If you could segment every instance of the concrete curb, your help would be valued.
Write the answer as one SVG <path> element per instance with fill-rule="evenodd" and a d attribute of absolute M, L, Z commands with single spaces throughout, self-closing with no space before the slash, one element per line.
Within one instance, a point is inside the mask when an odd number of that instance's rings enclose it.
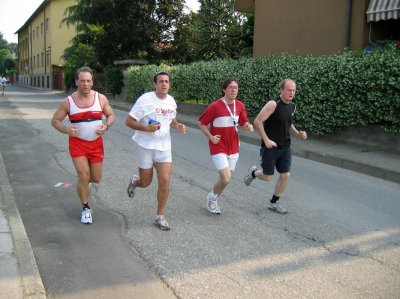
<path fill-rule="evenodd" d="M 308 150 L 298 146 L 295 147 L 293 147 L 293 155 L 311 160 L 330 165 L 335 166 L 357 172 L 365 174 L 382 179 L 400 184 L 400 173 L 392 170 L 386 169 L 376 166 L 370 165 L 357 161 L 355 161 L 342 157 L 336 155 L 319 153 Z"/>
<path fill-rule="evenodd" d="M 5 170 L 0 172 L 0 191 L 2 194 L 5 205 L 4 211 L 9 222 L 14 242 L 14 247 L 21 277 L 21 282 L 23 297 L 25 299 L 46 299 L 46 293 L 38 269 L 31 245 L 27 236 L 26 231 L 19 212 L 12 189 L 10 185 L 1 154 L 0 155 L 0 169 Z"/>

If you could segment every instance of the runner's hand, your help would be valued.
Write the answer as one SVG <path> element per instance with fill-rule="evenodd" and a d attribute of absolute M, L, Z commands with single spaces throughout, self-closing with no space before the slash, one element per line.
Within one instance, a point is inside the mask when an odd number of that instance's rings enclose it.
<path fill-rule="evenodd" d="M 218 144 L 220 140 L 221 136 L 219 135 L 215 135 L 210 138 L 212 139 L 210 139 L 213 144 Z"/>

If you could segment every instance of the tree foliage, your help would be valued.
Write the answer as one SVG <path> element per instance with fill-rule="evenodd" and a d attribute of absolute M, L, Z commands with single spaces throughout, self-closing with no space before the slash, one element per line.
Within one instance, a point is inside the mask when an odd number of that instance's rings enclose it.
<path fill-rule="evenodd" d="M 8 43 L 7 46 L 7 50 L 8 48 L 10 52 L 13 53 L 17 54 L 17 52 L 18 44 L 16 43 Z"/>
<path fill-rule="evenodd" d="M 6 70 L 10 70 L 16 67 L 14 66 L 16 65 L 14 59 L 13 59 L 10 57 L 6 57 L 2 62 L 2 70 L 6 71 L 4 70 L 8 69 Z"/>
<path fill-rule="evenodd" d="M 173 32 L 173 37 L 172 41 L 168 42 L 171 45 L 163 53 L 159 53 L 162 55 L 160 61 L 165 63 L 172 64 L 188 63 L 192 62 L 196 60 L 197 52 L 197 44 L 194 37 L 196 33 L 192 28 L 192 24 L 198 19 L 197 14 L 193 12 L 188 13 L 190 14 L 184 14 L 176 21 L 175 28 Z"/>
<path fill-rule="evenodd" d="M 76 25 L 77 34 L 72 41 L 73 46 L 82 43 L 93 46 L 98 61 L 103 67 L 112 66 L 115 60 L 128 59 L 147 59 L 151 62 L 156 62 L 161 60 L 164 52 L 168 52 L 173 36 L 173 29 L 178 25 L 177 22 L 182 20 L 184 0 L 154 0 L 150 1 L 136 0 L 79 0 L 77 4 L 66 9 L 65 13 L 66 17 L 63 19 L 62 24 L 68 25 Z"/>
<path fill-rule="evenodd" d="M 101 66 L 97 60 L 97 56 L 96 56 L 94 47 L 90 45 L 83 44 L 82 42 L 78 44 L 70 47 L 65 50 L 62 56 L 65 62 L 63 67 L 76 69 L 76 70 L 82 66 L 88 66 L 95 70 L 101 70 Z"/>
<path fill-rule="evenodd" d="M 4 39 L 3 34 L 4 33 L 0 32 L 0 50 L 9 48 L 7 47 L 8 43 L 7 40 Z"/>
<path fill-rule="evenodd" d="M 12 61 L 12 56 L 10 52 L 7 48 L 2 48 L 4 49 L 0 49 L 0 57 L 1 69 L 1 73 L 4 74 L 5 74 L 5 68 L 3 66 L 3 62 L 6 58 L 10 58 Z"/>
<path fill-rule="evenodd" d="M 197 58 L 207 60 L 217 58 L 233 58 L 241 53 L 246 44 L 245 40 L 251 33 L 247 27 L 243 26 L 247 21 L 247 16 L 234 10 L 236 0 L 199 0 L 201 6 L 198 15 L 198 20 L 193 23 L 193 28 L 195 35 L 196 43 L 199 45 Z"/>
<path fill-rule="evenodd" d="M 106 77 L 108 84 L 108 89 L 111 93 L 113 95 L 120 94 L 122 88 L 124 83 L 124 79 L 122 71 L 117 67 L 113 67 L 106 70 Z"/>
<path fill-rule="evenodd" d="M 98 63 L 93 46 L 84 44 L 82 43 L 77 44 L 77 45 L 67 48 L 62 56 L 65 62 L 63 65 L 67 70 L 64 76 L 64 82 L 65 86 L 71 87 L 75 87 L 75 74 L 78 69 L 83 66 L 87 66 L 92 67 L 93 71 L 97 71 L 101 70 L 101 65 Z"/>

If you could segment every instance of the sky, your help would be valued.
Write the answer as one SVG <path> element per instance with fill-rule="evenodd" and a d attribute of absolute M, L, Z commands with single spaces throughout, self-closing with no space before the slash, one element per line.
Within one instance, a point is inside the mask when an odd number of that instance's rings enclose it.
<path fill-rule="evenodd" d="M 18 30 L 24 25 L 27 20 L 40 5 L 44 0 L 17 0 L 7 1 L 3 0 L 0 9 L 0 30 L 3 34 L 3 38 L 9 43 L 18 43 L 17 35 L 13 34 Z M 187 6 L 194 11 L 198 11 L 200 3 L 196 0 L 186 0 Z"/>

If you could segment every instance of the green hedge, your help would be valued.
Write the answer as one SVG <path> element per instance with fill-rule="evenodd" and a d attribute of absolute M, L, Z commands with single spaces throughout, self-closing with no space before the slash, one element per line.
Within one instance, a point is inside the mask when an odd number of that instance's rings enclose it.
<path fill-rule="evenodd" d="M 387 131 L 400 132 L 400 53 L 392 50 L 385 50 L 366 55 L 361 51 L 349 51 L 342 54 L 317 57 L 285 54 L 281 56 L 272 55 L 261 58 L 245 58 L 237 60 L 217 60 L 209 62 L 198 62 L 187 65 L 169 66 L 159 66 L 151 65 L 140 67 L 132 67 L 125 71 L 124 76 L 128 95 L 135 99 L 145 92 L 153 90 L 152 81 L 155 71 L 162 69 L 168 71 L 171 75 L 171 88 L 170 93 L 178 101 L 189 99 L 198 99 L 210 103 L 221 96 L 221 83 L 228 77 L 235 77 L 239 79 L 239 97 L 245 104 L 249 115 L 255 116 L 268 100 L 279 95 L 279 83 L 286 78 L 291 78 L 295 80 L 297 85 L 297 91 L 294 102 L 298 105 L 295 122 L 298 127 L 305 128 L 316 134 L 321 134 L 325 132 L 332 132 L 343 127 L 356 124 L 379 124 Z"/>
<path fill-rule="evenodd" d="M 106 73 L 105 73 L 108 86 L 108 90 L 112 93 L 111 94 L 115 96 L 115 95 L 120 94 L 122 88 L 124 83 L 124 79 L 122 71 L 117 67 L 113 67 L 106 70 Z"/>

